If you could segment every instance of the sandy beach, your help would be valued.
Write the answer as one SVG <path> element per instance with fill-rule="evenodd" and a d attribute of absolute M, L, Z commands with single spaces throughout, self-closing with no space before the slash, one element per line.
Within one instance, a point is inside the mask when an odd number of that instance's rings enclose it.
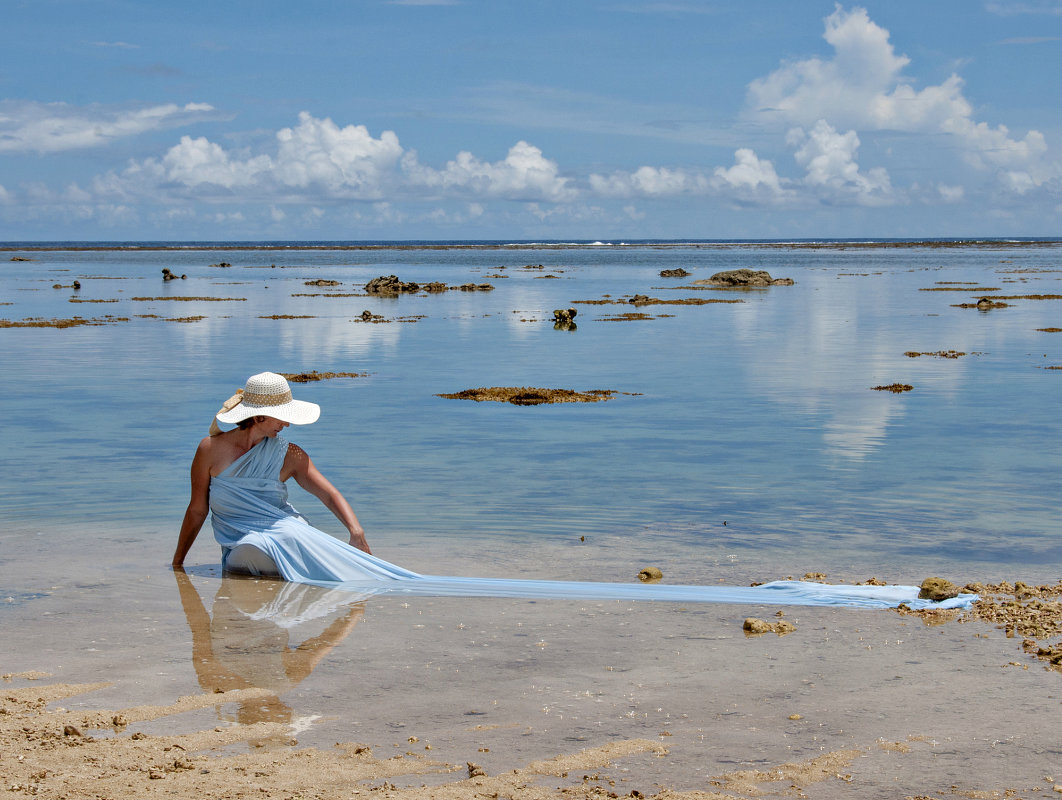
<path fill-rule="evenodd" d="M 993 588 L 973 611 L 912 613 L 818 608 L 786 609 L 793 633 L 747 636 L 741 628 L 747 615 L 774 617 L 774 610 L 721 606 L 374 597 L 335 609 L 321 632 L 299 642 L 266 618 L 249 622 L 248 609 L 267 606 L 289 583 L 226 579 L 208 611 L 203 578 L 176 573 L 174 580 L 192 637 L 169 648 L 195 667 L 198 687 L 166 686 L 155 672 L 160 659 L 139 665 L 131 652 L 128 669 L 111 680 L 78 681 L 77 671 L 49 665 L 4 675 L 0 703 L 0 761 L 5 795 L 56 798 L 179 797 L 351 798 L 361 795 L 393 798 L 838 797 L 1057 797 L 1062 790 L 1059 715 L 1062 691 L 1057 652 L 1062 586 Z"/>

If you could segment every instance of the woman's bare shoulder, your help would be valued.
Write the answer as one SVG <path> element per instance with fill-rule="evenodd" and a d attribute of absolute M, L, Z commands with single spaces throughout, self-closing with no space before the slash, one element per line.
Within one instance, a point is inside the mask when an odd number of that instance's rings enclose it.
<path fill-rule="evenodd" d="M 286 480 L 290 477 L 302 473 L 310 462 L 310 458 L 306 451 L 298 445 L 288 441 L 282 470 L 282 476 L 281 480 Z"/>
<path fill-rule="evenodd" d="M 232 449 L 231 445 L 223 435 L 209 436 L 202 439 L 197 446 L 196 457 L 200 457 L 213 458 Z"/>
<path fill-rule="evenodd" d="M 239 456 L 234 445 L 225 434 L 215 436 L 209 436 L 202 439 L 199 444 L 196 451 L 195 460 L 207 467 L 212 475 L 217 475 Z"/>

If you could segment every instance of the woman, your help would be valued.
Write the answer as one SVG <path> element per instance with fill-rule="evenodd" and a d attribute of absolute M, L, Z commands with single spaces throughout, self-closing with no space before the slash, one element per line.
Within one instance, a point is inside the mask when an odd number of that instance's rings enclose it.
<path fill-rule="evenodd" d="M 351 572 L 350 565 L 359 563 L 368 553 L 368 574 L 376 574 L 368 543 L 356 515 L 341 493 L 319 472 L 306 452 L 278 435 L 291 424 L 309 424 L 319 419 L 319 405 L 294 399 L 285 377 L 268 371 L 249 378 L 244 388 L 226 402 L 211 426 L 210 435 L 199 443 L 191 468 L 191 495 L 171 565 L 179 569 L 210 512 L 215 535 L 223 550 L 223 568 L 232 571 L 285 576 L 287 580 L 349 580 L 365 570 Z M 293 477 L 300 486 L 319 498 L 349 532 L 349 546 L 314 528 L 287 502 L 286 480 Z M 236 428 L 223 433 L 216 423 L 237 424 Z"/>

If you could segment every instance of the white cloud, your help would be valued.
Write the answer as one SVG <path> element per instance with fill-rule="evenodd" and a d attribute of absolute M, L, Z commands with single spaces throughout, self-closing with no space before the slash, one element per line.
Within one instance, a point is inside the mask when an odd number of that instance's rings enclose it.
<path fill-rule="evenodd" d="M 544 208 L 537 203 L 528 203 L 523 209 L 542 223 L 557 224 L 574 223 L 578 225 L 590 223 L 596 224 L 609 217 L 601 207 L 576 203 L 552 206 L 548 208 Z"/>
<path fill-rule="evenodd" d="M 35 152 L 42 154 L 103 146 L 119 138 L 134 136 L 151 131 L 189 124 L 207 118 L 215 108 L 206 103 L 166 104 L 130 110 L 117 110 L 96 105 L 79 107 L 61 103 L 41 103 L 0 100 L 0 153 Z"/>
<path fill-rule="evenodd" d="M 671 196 L 683 194 L 704 194 L 710 190 L 710 182 L 703 174 L 694 171 L 659 167 L 643 166 L 633 172 L 616 172 L 607 177 L 592 173 L 589 179 L 591 190 L 597 194 L 607 197 L 621 197 L 644 196 L 648 197 Z"/>
<path fill-rule="evenodd" d="M 851 199 L 862 205 L 879 205 L 893 202 L 895 198 L 888 174 L 883 168 L 875 168 L 865 172 L 860 171 L 856 158 L 860 142 L 854 130 L 841 134 L 823 120 L 819 120 L 809 133 L 800 128 L 792 129 L 787 136 L 787 143 L 796 148 L 794 156 L 797 164 L 806 169 L 804 185 L 827 199 Z"/>
<path fill-rule="evenodd" d="M 461 152 L 441 170 L 419 163 L 415 152 L 404 150 L 394 132 L 385 131 L 375 139 L 363 125 L 338 126 L 331 119 L 318 119 L 303 111 L 296 126 L 276 132 L 274 152 L 256 154 L 245 149 L 230 150 L 203 137 L 185 136 L 161 157 L 132 162 L 124 171 L 101 176 L 93 183 L 96 192 L 111 198 L 148 197 L 160 193 L 171 197 L 215 200 L 238 199 L 279 203 L 342 200 L 426 199 L 425 189 L 434 197 L 468 197 L 563 202 L 577 196 L 566 178 L 559 175 L 557 163 L 544 157 L 540 149 L 520 140 L 500 162 L 486 162 L 467 152 Z"/>
<path fill-rule="evenodd" d="M 961 201 L 965 194 L 965 189 L 961 186 L 938 185 L 936 188 L 940 197 L 944 202 L 951 203 L 955 203 Z"/>
<path fill-rule="evenodd" d="M 373 139 L 364 125 L 349 125 L 341 129 L 330 119 L 317 120 L 306 112 L 300 112 L 298 126 L 281 130 L 275 135 L 279 144 L 275 164 L 272 169 L 273 176 L 281 185 L 296 189 L 323 188 L 331 195 L 379 196 L 381 187 L 404 153 L 397 136 L 393 131 L 384 131 L 378 139 Z M 260 157 L 263 166 L 268 162 L 268 157 Z"/>
<path fill-rule="evenodd" d="M 221 146 L 210 142 L 204 137 L 193 138 L 185 135 L 177 145 L 170 149 L 159 162 L 150 159 L 144 163 L 144 168 L 155 172 L 163 180 L 192 188 L 205 184 L 211 184 L 229 189 L 247 187 L 253 184 L 257 176 L 269 169 L 272 164 L 267 155 L 245 160 L 233 159 Z"/>
<path fill-rule="evenodd" d="M 162 156 L 133 163 L 119 175 L 110 174 L 97 181 L 99 191 L 122 194 L 161 191 L 185 195 L 194 192 L 199 198 L 212 191 L 216 198 L 239 194 L 245 199 L 268 198 L 274 201 L 315 199 L 379 199 L 382 185 L 387 184 L 403 152 L 396 135 L 388 130 L 375 140 L 364 126 L 350 125 L 340 129 L 331 119 L 317 119 L 303 112 L 296 127 L 282 129 L 275 134 L 276 148 L 273 154 L 252 154 L 245 151 L 230 151 L 204 137 L 185 136 Z"/>
<path fill-rule="evenodd" d="M 710 178 L 698 171 L 643 166 L 633 172 L 616 172 L 609 176 L 591 175 L 589 181 L 591 191 L 605 197 L 662 197 L 686 195 L 713 195 L 740 205 L 790 205 L 802 202 L 854 202 L 860 205 L 879 205 L 896 200 L 887 171 L 878 167 L 862 173 L 856 160 L 860 140 L 853 130 L 841 135 L 824 121 L 819 121 L 809 133 L 800 128 L 791 129 L 786 143 L 793 148 L 796 164 L 805 170 L 805 176 L 799 180 L 786 179 L 779 176 L 771 160 L 761 158 L 750 148 L 741 148 L 734 152 L 734 163 L 728 167 L 716 167 Z"/>
<path fill-rule="evenodd" d="M 1060 175 L 1059 165 L 1046 162 L 1047 146 L 1041 133 L 1032 129 L 1021 139 L 1012 138 L 1006 126 L 990 127 L 987 123 L 974 121 L 972 106 L 964 96 L 962 79 L 954 74 L 940 84 L 917 90 L 902 73 L 911 60 L 895 53 L 887 31 L 871 21 L 865 9 L 857 7 L 848 12 L 838 6 L 826 20 L 824 38 L 835 49 L 832 60 L 814 58 L 788 63 L 747 87 L 752 116 L 761 121 L 809 126 L 825 119 L 834 126 L 862 130 L 890 130 L 914 133 L 943 134 L 955 137 L 964 149 L 968 162 L 977 167 L 1001 169 L 1004 182 L 1014 187 L 1038 186 Z"/>
<path fill-rule="evenodd" d="M 12 194 L 6 190 L 4 186 L 0 183 L 0 204 L 6 204 L 14 202 L 14 198 Z"/>
<path fill-rule="evenodd" d="M 753 80 L 748 89 L 750 102 L 759 114 L 785 122 L 810 125 L 822 117 L 845 125 L 865 126 L 881 114 L 880 105 L 890 87 L 894 87 L 909 59 L 895 54 L 887 31 L 870 21 L 865 9 L 857 8 L 848 13 L 838 7 L 826 20 L 825 40 L 834 47 L 834 59 L 826 61 L 816 58 L 786 64 L 764 78 Z"/>
<path fill-rule="evenodd" d="M 80 188 L 75 182 L 68 185 L 63 194 L 63 198 L 64 202 L 75 203 L 91 203 L 93 199 L 92 194 Z"/>
<path fill-rule="evenodd" d="M 520 141 L 509 149 L 506 159 L 492 163 L 482 161 L 467 151 L 461 152 L 440 171 L 418 163 L 412 151 L 403 160 L 403 171 L 411 185 L 450 192 L 470 192 L 479 196 L 524 200 L 539 200 L 558 202 L 574 199 L 576 195 L 567 178 L 560 177 L 557 163 L 544 157 L 540 149 L 524 141 Z"/>
<path fill-rule="evenodd" d="M 756 199 L 773 200 L 782 199 L 790 193 L 783 185 L 771 161 L 758 158 L 753 149 L 741 148 L 735 152 L 734 165 L 728 168 L 718 167 L 714 173 L 713 184 L 717 189 L 729 192 L 737 199 L 751 200 Z"/>

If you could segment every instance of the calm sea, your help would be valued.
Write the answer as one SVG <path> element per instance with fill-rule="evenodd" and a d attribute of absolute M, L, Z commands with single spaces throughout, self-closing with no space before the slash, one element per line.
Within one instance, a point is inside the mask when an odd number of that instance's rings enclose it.
<path fill-rule="evenodd" d="M 1059 414 L 1062 374 L 1062 247 L 1059 242 L 901 243 L 484 243 L 456 248 L 445 243 L 295 244 L 258 249 L 210 247 L 84 249 L 92 243 L 0 250 L 0 407 L 5 485 L 0 501 L 0 675 L 36 669 L 73 684 L 102 680 L 108 687 L 62 701 L 72 709 L 172 703 L 179 696 L 254 685 L 275 695 L 242 702 L 217 695 L 216 706 L 134 725 L 161 736 L 259 720 L 286 723 L 285 735 L 246 748 L 365 743 L 379 759 L 428 751 L 443 773 L 422 776 L 417 757 L 392 782 L 412 785 L 461 779 L 471 759 L 495 776 L 537 760 L 631 738 L 666 742 L 669 756 L 625 757 L 611 769 L 620 795 L 662 786 L 706 790 L 712 776 L 859 748 L 857 794 L 872 799 L 1010 786 L 1023 775 L 1049 793 L 1058 744 L 1042 714 L 1058 691 L 1053 672 L 999 668 L 1020 657 L 1017 643 L 985 625 L 931 627 L 893 613 L 841 608 L 787 609 L 796 635 L 745 640 L 741 621 L 776 608 L 607 601 L 357 596 L 310 586 L 222 577 L 209 525 L 189 555 L 186 575 L 167 568 L 188 494 L 188 463 L 219 405 L 258 371 L 359 373 L 293 387 L 324 410 L 319 423 L 287 431 L 353 503 L 379 556 L 426 574 L 632 582 L 640 568 L 657 565 L 669 583 L 745 584 L 815 571 L 833 580 L 1056 581 L 1062 573 Z M 491 385 L 614 391 L 607 402 L 529 406 L 445 399 L 437 395 Z M 366 297 L 365 282 L 392 273 L 404 281 L 491 284 L 494 290 Z M 694 287 L 720 270 L 759 268 L 795 284 L 743 292 Z M 292 502 L 326 530 L 340 531 L 316 500 L 294 486 Z M 632 296 L 738 302 L 631 305 Z M 551 319 L 557 308 L 577 308 L 576 329 L 557 329 Z M 10 325 L 77 318 L 96 323 L 63 328 Z M 816 796 L 851 796 L 846 777 Z M 1006 307 L 961 309 L 987 295 Z M 872 387 L 899 383 L 912 388 L 896 394 Z"/>
<path fill-rule="evenodd" d="M 193 450 L 222 401 L 255 372 L 357 372 L 363 376 L 294 385 L 296 396 L 322 404 L 319 423 L 287 432 L 351 500 L 377 554 L 423 572 L 629 580 L 648 558 L 682 581 L 761 580 L 814 571 L 847 581 L 877 575 L 900 581 L 941 573 L 963 580 L 1058 578 L 1062 560 L 1058 403 L 1062 392 L 1062 332 L 1062 293 L 1062 248 L 1056 243 L 670 243 L 613 244 L 396 243 L 332 248 L 316 242 L 242 250 L 223 247 L 84 249 L 85 243 L 4 251 L 0 268 L 0 317 L 8 321 L 90 318 L 99 325 L 0 328 L 6 489 L 0 501 L 4 593 L 30 599 L 57 576 L 91 573 L 104 561 L 113 575 L 160 569 L 167 563 L 187 498 L 187 470 Z M 451 400 L 437 395 L 493 385 L 616 391 L 605 402 L 530 406 Z M 762 269 L 795 284 L 741 292 L 695 288 L 691 282 L 741 266 Z M 494 290 L 370 297 L 365 282 L 392 273 L 403 281 L 490 284 Z M 295 488 L 292 501 L 327 530 L 340 530 L 318 503 Z M 189 557 L 190 564 L 216 565 L 219 555 L 207 528 Z M 713 299 L 732 303 L 630 305 L 636 293 L 663 300 Z M 577 308 L 576 329 L 555 329 L 552 310 Z M 1013 298 L 990 310 L 956 307 L 986 295 Z M 913 387 L 900 394 L 871 388 L 896 383 Z M 690 277 L 662 278 L 661 270 L 682 267 Z M 163 267 L 184 278 L 163 282 Z M 365 310 L 385 321 L 362 321 Z"/>

